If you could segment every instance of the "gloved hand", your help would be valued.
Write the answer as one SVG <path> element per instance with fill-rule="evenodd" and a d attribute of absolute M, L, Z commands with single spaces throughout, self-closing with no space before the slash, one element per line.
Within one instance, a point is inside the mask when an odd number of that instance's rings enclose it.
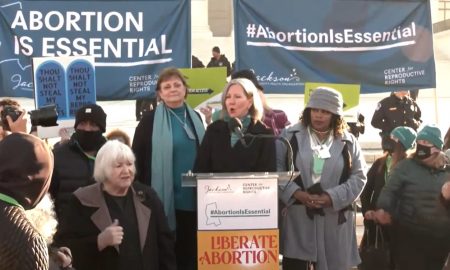
<path fill-rule="evenodd" d="M 123 227 L 119 226 L 119 222 L 116 218 L 113 223 L 102 231 L 98 236 L 97 238 L 97 242 L 99 251 L 101 251 L 105 248 L 109 246 L 120 245 L 122 242 L 124 233 L 123 232 Z"/>

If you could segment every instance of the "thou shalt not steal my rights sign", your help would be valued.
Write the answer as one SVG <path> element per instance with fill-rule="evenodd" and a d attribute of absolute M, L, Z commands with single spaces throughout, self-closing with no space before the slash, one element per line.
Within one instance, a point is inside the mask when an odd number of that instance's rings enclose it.
<path fill-rule="evenodd" d="M 49 105 L 56 105 L 58 116 L 58 128 L 44 128 L 51 132 L 43 137 L 51 137 L 58 136 L 57 131 L 61 128 L 69 127 L 72 128 L 76 112 L 81 106 L 96 103 L 96 87 L 94 57 L 85 56 L 75 57 L 39 57 L 33 58 L 33 65 L 35 92 L 35 104 L 37 109 Z M 38 129 L 38 134 L 41 129 Z"/>

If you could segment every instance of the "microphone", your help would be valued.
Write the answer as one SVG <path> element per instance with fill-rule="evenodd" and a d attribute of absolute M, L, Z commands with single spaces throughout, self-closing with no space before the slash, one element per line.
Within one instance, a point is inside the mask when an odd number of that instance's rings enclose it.
<path fill-rule="evenodd" d="M 239 118 L 231 118 L 228 123 L 228 126 L 231 131 L 236 133 L 241 142 L 241 143 L 244 147 L 248 147 L 244 139 L 245 137 L 252 138 L 270 138 L 279 140 L 286 146 L 287 150 L 287 162 L 288 170 L 291 174 L 294 172 L 293 155 L 294 155 L 291 144 L 290 143 L 286 138 L 280 136 L 276 136 L 271 134 L 259 134 L 255 135 L 250 133 L 244 134 L 242 132 L 242 123 Z"/>
<path fill-rule="evenodd" d="M 228 126 L 229 130 L 235 133 L 238 137 L 241 143 L 244 147 L 247 147 L 247 145 L 244 138 L 245 136 L 242 131 L 242 123 L 239 118 L 231 118 L 228 122 Z"/>

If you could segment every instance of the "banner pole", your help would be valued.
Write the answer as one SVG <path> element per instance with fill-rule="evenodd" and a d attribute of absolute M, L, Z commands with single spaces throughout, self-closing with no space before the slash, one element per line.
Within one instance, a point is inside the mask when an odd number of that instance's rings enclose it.
<path fill-rule="evenodd" d="M 434 99 L 435 107 L 434 105 L 435 109 L 435 121 L 436 125 L 439 125 L 438 109 L 438 103 L 437 94 L 437 90 L 438 89 L 434 88 Z"/>

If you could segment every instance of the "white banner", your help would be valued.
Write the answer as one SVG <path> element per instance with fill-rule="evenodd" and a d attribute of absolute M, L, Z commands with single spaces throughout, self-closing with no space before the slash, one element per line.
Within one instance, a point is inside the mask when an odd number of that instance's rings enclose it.
<path fill-rule="evenodd" d="M 267 179 L 215 179 L 199 179 L 197 183 L 198 201 L 198 230 L 237 230 L 260 229 L 270 229 L 277 228 L 278 213 L 277 182 L 277 178 Z"/>

